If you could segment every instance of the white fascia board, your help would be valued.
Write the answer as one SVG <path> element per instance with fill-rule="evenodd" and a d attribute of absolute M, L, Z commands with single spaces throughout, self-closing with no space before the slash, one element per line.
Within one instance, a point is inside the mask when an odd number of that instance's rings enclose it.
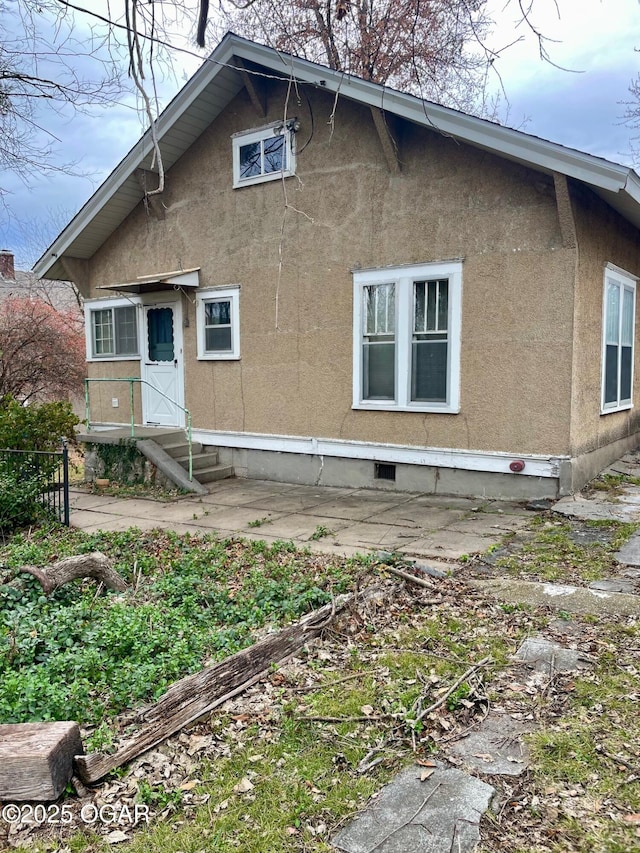
<path fill-rule="evenodd" d="M 634 202 L 640 205 L 640 178 L 634 170 L 628 169 L 627 181 L 624 189 Z"/>
<path fill-rule="evenodd" d="M 152 135 L 149 128 L 76 215 L 47 251 L 34 265 L 33 270 L 37 277 L 44 278 L 50 269 L 114 195 L 153 150 Z M 159 142 L 175 123 L 179 121 L 184 112 L 212 81 L 222 68 L 229 64 L 233 54 L 232 42 L 235 37 L 227 36 L 164 110 L 156 121 L 156 131 Z"/>
<path fill-rule="evenodd" d="M 346 440 L 193 429 L 192 439 L 203 444 L 230 448 L 294 453 L 307 455 L 324 456 L 404 464 L 428 466 L 535 477 L 554 478 L 559 477 L 561 461 L 568 460 L 569 456 L 548 456 L 528 454 L 514 454 L 456 449 L 419 447 Z M 516 475 L 510 471 L 509 464 L 515 460 L 525 461 L 525 470 Z"/>

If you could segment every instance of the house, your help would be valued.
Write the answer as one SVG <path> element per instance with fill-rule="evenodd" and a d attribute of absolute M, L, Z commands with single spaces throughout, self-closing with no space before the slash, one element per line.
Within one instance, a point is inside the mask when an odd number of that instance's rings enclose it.
<path fill-rule="evenodd" d="M 38 276 L 73 280 L 85 298 L 89 377 L 112 382 L 91 384 L 91 418 L 97 428 L 129 423 L 127 377 L 144 381 L 131 384 L 135 424 L 183 427 L 188 409 L 196 441 L 213 446 L 238 475 L 305 483 L 522 498 L 551 497 L 575 490 L 638 443 L 640 374 L 636 368 L 636 289 L 640 268 L 640 179 L 631 169 L 347 75 L 228 34 L 159 118 L 156 127 L 166 177 L 161 188 L 148 131 L 35 264 Z"/>
<path fill-rule="evenodd" d="M 84 322 L 81 301 L 70 283 L 37 278 L 33 272 L 16 268 L 14 253 L 8 249 L 0 249 L 0 396 L 8 393 L 24 403 L 67 400 L 71 403 L 75 414 L 84 418 L 84 394 L 83 381 L 86 370 L 84 359 Z"/>

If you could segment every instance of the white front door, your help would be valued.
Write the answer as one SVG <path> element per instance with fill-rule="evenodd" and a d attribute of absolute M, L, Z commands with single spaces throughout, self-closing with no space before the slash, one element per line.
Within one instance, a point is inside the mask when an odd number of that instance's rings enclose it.
<path fill-rule="evenodd" d="M 141 365 L 143 422 L 147 425 L 172 426 L 185 426 L 184 401 L 184 389 L 181 303 L 177 301 L 168 303 L 160 303 L 144 306 L 143 360 Z"/>

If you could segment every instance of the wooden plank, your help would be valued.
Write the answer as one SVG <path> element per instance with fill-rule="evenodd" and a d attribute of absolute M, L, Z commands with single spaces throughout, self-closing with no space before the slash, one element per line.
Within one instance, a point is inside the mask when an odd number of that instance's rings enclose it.
<path fill-rule="evenodd" d="M 391 133 L 389 125 L 391 117 L 386 115 L 384 112 L 376 107 L 371 106 L 370 110 L 381 144 L 390 171 L 395 174 L 400 173 L 400 165 L 398 155 L 397 144 Z"/>
<path fill-rule="evenodd" d="M 130 761 L 212 710 L 217 706 L 267 675 L 272 665 L 288 657 L 313 637 L 317 636 L 330 622 L 334 614 L 342 610 L 351 599 L 350 594 L 338 598 L 333 605 L 327 605 L 309 614 L 298 622 L 266 637 L 252 646 L 234 654 L 217 664 L 174 683 L 158 701 L 143 713 L 144 725 L 112 755 L 98 753 L 77 757 L 75 762 L 79 778 L 87 785 L 95 782 L 117 767 Z"/>
<path fill-rule="evenodd" d="M 56 800 L 64 790 L 73 775 L 73 759 L 83 752 L 83 748 L 78 725 L 72 721 L 44 723 L 8 724 L 0 725 L 0 801 L 36 801 L 43 802 Z"/>
<path fill-rule="evenodd" d="M 243 82 L 253 106 L 260 118 L 266 118 L 267 114 L 267 97 L 260 81 L 248 72 L 241 58 L 234 56 L 234 63 L 240 72 Z"/>

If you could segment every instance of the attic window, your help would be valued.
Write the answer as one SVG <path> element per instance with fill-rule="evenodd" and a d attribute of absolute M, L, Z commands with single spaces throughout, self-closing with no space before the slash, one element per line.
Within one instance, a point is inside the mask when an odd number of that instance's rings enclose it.
<path fill-rule="evenodd" d="M 295 174 L 294 123 L 277 122 L 257 130 L 237 134 L 232 137 L 233 153 L 233 184 L 234 188 L 291 176 Z"/>

